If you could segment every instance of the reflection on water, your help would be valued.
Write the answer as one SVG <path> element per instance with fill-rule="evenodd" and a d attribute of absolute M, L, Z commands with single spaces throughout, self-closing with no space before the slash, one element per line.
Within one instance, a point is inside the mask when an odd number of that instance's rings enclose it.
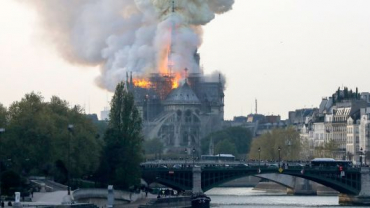
<path fill-rule="evenodd" d="M 246 207 L 261 207 L 266 208 L 275 207 L 341 207 L 338 203 L 338 196 L 291 196 L 281 193 L 268 193 L 261 191 L 255 191 L 250 188 L 215 188 L 205 193 L 212 198 L 211 207 L 217 207 L 224 208 L 229 207 L 233 208 Z"/>

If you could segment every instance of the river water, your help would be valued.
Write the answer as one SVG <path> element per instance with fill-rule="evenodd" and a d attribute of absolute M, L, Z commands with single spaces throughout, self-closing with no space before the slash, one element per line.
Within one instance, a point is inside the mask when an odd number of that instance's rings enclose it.
<path fill-rule="evenodd" d="M 338 205 L 338 196 L 292 196 L 281 193 L 267 193 L 263 191 L 256 191 L 251 188 L 215 188 L 205 193 L 211 197 L 211 207 L 227 208 L 256 207 L 268 208 L 272 207 L 276 208 L 287 207 L 331 207 L 329 208 L 338 207 L 343 207 Z M 346 208 L 350 207 L 355 208 L 355 206 L 346 206 Z"/>

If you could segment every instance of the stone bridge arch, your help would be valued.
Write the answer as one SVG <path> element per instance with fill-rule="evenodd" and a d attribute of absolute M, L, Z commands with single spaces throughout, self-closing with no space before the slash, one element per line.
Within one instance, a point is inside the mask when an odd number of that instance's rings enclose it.
<path fill-rule="evenodd" d="M 266 179 L 270 181 L 274 182 L 287 188 L 293 189 L 295 186 L 295 177 L 289 175 L 281 174 L 271 173 L 267 173 L 265 174 L 256 174 L 255 177 L 257 177 L 261 179 Z"/>
<path fill-rule="evenodd" d="M 259 174 L 254 176 L 261 179 L 266 179 L 270 181 L 278 184 L 283 186 L 287 188 L 287 192 L 288 194 L 301 195 L 314 195 L 318 194 L 318 188 L 319 184 L 315 183 L 317 182 L 310 181 L 306 179 L 293 176 L 284 174 L 270 173 L 266 174 Z"/>
<path fill-rule="evenodd" d="M 261 173 L 259 173 L 257 167 L 253 167 L 249 168 L 209 168 L 202 169 L 201 176 L 201 186 L 203 191 L 206 191 L 232 180 L 247 176 L 255 176 L 262 174 L 274 173 L 282 176 L 285 175 L 306 179 L 323 185 L 331 188 L 343 194 L 356 195 L 361 191 L 361 172 L 357 169 L 352 169 L 346 170 L 346 174 L 342 177 L 337 169 L 327 170 L 322 170 L 309 168 L 303 169 L 302 167 L 296 168 L 292 168 L 284 170 L 280 173 L 277 169 L 261 168 Z M 179 190 L 191 190 L 193 184 L 191 167 L 186 169 L 161 169 L 149 171 L 143 174 L 143 179 L 150 183 L 155 181 L 172 188 Z M 294 187 L 293 183 L 284 183 L 282 181 L 274 180 L 278 183 L 288 187 Z"/>

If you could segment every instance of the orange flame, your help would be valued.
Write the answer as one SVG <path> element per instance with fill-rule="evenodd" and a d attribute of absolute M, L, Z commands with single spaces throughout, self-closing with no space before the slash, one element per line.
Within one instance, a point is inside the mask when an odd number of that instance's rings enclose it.
<path fill-rule="evenodd" d="M 147 88 L 149 88 L 151 84 L 148 80 L 142 79 L 134 79 L 133 82 L 136 87 Z"/>
<path fill-rule="evenodd" d="M 175 89 L 179 87 L 179 82 L 181 78 L 181 74 L 180 73 L 176 73 L 175 75 L 174 73 L 174 79 L 172 85 L 172 89 Z"/>

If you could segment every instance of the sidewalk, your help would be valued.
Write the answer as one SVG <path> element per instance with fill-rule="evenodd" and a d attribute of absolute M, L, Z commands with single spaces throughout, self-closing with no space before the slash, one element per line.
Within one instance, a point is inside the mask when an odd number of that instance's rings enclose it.
<path fill-rule="evenodd" d="M 57 191 L 53 192 L 43 192 L 45 193 L 39 192 L 35 192 L 32 199 L 32 202 L 20 202 L 25 206 L 47 205 L 59 205 L 70 202 L 69 196 L 67 195 L 67 191 Z"/>

